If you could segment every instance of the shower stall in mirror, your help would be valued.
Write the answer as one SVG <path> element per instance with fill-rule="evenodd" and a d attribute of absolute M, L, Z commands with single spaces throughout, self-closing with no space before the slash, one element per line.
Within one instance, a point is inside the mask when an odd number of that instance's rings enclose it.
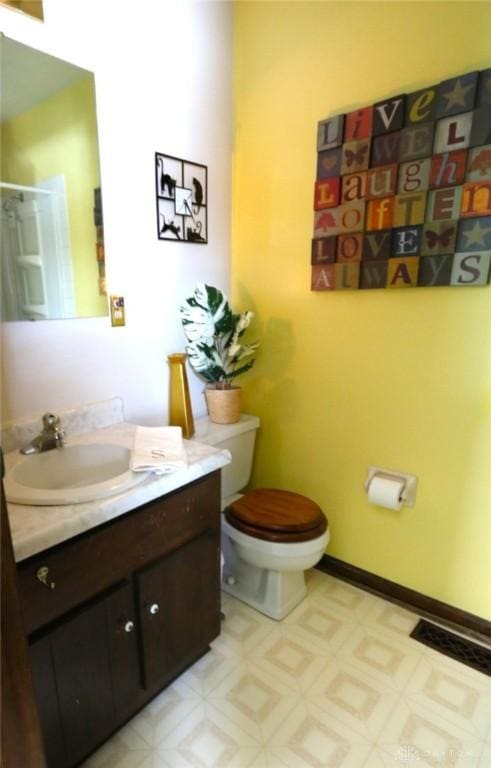
<path fill-rule="evenodd" d="M 37 188 L 0 182 L 1 198 L 1 321 L 38 320 L 73 317 L 75 312 L 75 302 L 72 263 L 70 249 L 64 176 L 60 175 L 43 181 Z"/>
<path fill-rule="evenodd" d="M 80 318 L 107 315 L 108 311 L 105 283 L 105 263 L 94 73 L 43 52 L 36 50 L 0 34 L 0 239 L 1 257 L 0 320 L 5 321 L 25 321 Z"/>

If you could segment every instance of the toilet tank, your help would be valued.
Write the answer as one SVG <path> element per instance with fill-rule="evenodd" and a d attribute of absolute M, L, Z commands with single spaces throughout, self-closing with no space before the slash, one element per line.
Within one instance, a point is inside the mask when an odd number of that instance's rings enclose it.
<path fill-rule="evenodd" d="M 232 462 L 222 469 L 222 501 L 242 490 L 247 485 L 251 474 L 256 433 L 260 425 L 260 421 L 258 417 L 242 413 L 239 421 L 233 424 L 217 424 L 212 422 L 206 417 L 195 420 L 195 439 L 206 444 L 219 448 L 229 450 L 232 456 Z"/>

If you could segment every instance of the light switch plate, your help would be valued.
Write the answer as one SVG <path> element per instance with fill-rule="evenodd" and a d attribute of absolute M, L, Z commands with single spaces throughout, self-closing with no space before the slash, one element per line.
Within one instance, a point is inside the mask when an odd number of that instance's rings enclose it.
<path fill-rule="evenodd" d="M 124 297 L 111 295 L 110 298 L 110 306 L 111 322 L 112 326 L 125 326 L 125 320 Z"/>

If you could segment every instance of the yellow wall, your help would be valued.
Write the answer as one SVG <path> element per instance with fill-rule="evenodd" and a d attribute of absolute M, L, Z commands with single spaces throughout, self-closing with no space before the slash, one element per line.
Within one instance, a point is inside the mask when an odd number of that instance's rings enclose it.
<path fill-rule="evenodd" d="M 100 186 L 100 178 L 93 76 L 87 76 L 44 102 L 2 125 L 2 181 L 19 184 L 29 185 L 58 174 L 65 174 L 71 250 L 75 287 L 76 315 L 84 317 L 107 314 L 107 299 L 98 293 L 98 268 L 96 258 L 96 233 L 93 216 L 94 198 L 94 188 Z"/>
<path fill-rule="evenodd" d="M 317 120 L 403 92 L 409 92 L 460 73 L 490 66 L 491 3 L 237 2 L 235 8 L 235 126 L 232 271 L 234 304 L 257 311 L 254 329 L 263 344 L 256 366 L 244 381 L 246 409 L 261 416 L 263 427 L 256 456 L 255 484 L 287 487 L 310 495 L 320 503 L 329 517 L 332 537 L 328 550 L 333 556 L 481 616 L 491 618 L 491 287 L 444 288 L 310 293 L 310 251 Z M 396 513 L 369 505 L 362 485 L 370 463 L 413 473 L 420 477 L 416 507 Z"/>

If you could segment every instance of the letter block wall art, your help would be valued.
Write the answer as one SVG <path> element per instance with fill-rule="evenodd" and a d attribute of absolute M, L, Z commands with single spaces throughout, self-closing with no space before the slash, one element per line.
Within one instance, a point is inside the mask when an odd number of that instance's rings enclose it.
<path fill-rule="evenodd" d="M 491 68 L 478 72 L 470 72 L 411 93 L 398 95 L 348 113 L 329 117 L 319 122 L 317 136 L 317 174 L 314 192 L 314 231 L 311 251 L 312 291 L 443 286 L 477 286 L 489 283 L 491 272 Z"/>

